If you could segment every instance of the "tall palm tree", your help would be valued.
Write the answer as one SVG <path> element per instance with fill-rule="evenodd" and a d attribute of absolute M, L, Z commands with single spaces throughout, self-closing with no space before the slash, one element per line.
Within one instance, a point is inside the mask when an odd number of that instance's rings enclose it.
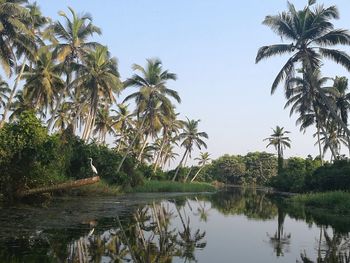
<path fill-rule="evenodd" d="M 124 87 L 137 87 L 139 90 L 131 94 L 124 99 L 124 102 L 131 100 L 135 100 L 136 105 L 136 109 L 135 113 L 140 124 L 139 131 L 125 154 L 118 168 L 118 172 L 130 151 L 134 143 L 143 132 L 146 135 L 144 139 L 144 145 L 145 147 L 149 135 L 154 136 L 161 125 L 161 120 L 162 116 L 168 116 L 172 113 L 173 107 L 170 98 L 176 100 L 179 104 L 181 101 L 177 91 L 167 88 L 167 81 L 177 79 L 176 74 L 171 73 L 167 70 L 163 71 L 162 62 L 158 59 L 147 59 L 147 64 L 145 68 L 137 64 L 133 64 L 133 70 L 141 73 L 141 75 L 135 73 L 131 78 L 127 79 L 124 83 Z M 142 151 L 141 149 L 140 155 L 142 155 Z"/>
<path fill-rule="evenodd" d="M 208 136 L 206 132 L 199 132 L 198 129 L 198 125 L 200 121 L 201 120 L 191 120 L 187 118 L 187 122 L 184 123 L 184 127 L 183 132 L 179 134 L 179 139 L 182 140 L 181 146 L 185 148 L 185 151 L 181 160 L 172 179 L 174 182 L 176 178 L 180 168 L 182 167 L 184 161 L 187 156 L 190 156 L 194 146 L 197 146 L 198 149 L 201 149 L 202 147 L 207 148 L 207 146 L 205 142 L 202 138 L 208 139 Z"/>
<path fill-rule="evenodd" d="M 96 42 L 89 41 L 89 38 L 96 34 L 101 35 L 101 29 L 93 24 L 91 15 L 87 14 L 77 15 L 75 11 L 70 7 L 68 7 L 71 14 L 71 18 L 64 12 L 60 10 L 59 15 L 63 17 L 65 21 L 65 26 L 60 21 L 56 21 L 48 30 L 53 33 L 55 37 L 51 39 L 55 48 L 54 53 L 58 60 L 63 63 L 64 70 L 66 77 L 66 82 L 64 90 L 61 90 L 52 115 L 55 116 L 61 104 L 64 97 L 69 91 L 73 70 L 74 72 L 73 62 L 77 63 L 83 60 L 85 55 L 90 51 L 102 45 Z M 48 128 L 50 128 L 54 119 L 49 119 Z"/>
<path fill-rule="evenodd" d="M 46 113 L 48 108 L 52 108 L 54 98 L 58 92 L 64 85 L 64 83 L 60 76 L 61 76 L 61 67 L 54 62 L 56 61 L 52 58 L 52 54 L 46 47 L 42 47 L 38 53 L 38 57 L 32 68 L 27 67 L 24 71 L 23 76 L 26 82 L 23 91 L 23 95 L 28 97 L 33 103 L 35 109 L 44 108 Z"/>
<path fill-rule="evenodd" d="M 263 24 L 269 27 L 283 39 L 291 41 L 289 44 L 277 44 L 261 47 L 257 53 L 256 62 L 257 63 L 264 59 L 277 55 L 290 54 L 290 57 L 277 75 L 271 87 L 271 92 L 273 94 L 277 87 L 280 83 L 293 77 L 295 73 L 295 66 L 301 62 L 303 70 L 313 71 L 318 70 L 321 66 L 323 58 L 327 58 L 332 60 L 350 70 L 350 56 L 343 51 L 331 48 L 338 45 L 350 45 L 350 35 L 347 30 L 339 29 L 334 29 L 334 26 L 330 20 L 339 18 L 339 13 L 336 7 L 332 6 L 325 8 L 322 6 L 313 7 L 316 2 L 315 0 L 309 0 L 308 5 L 301 10 L 296 10 L 295 6 L 288 2 L 288 10 L 273 16 L 270 15 L 265 17 Z M 349 136 L 350 131 L 347 127 L 337 115 L 333 106 L 329 101 L 324 93 L 321 90 L 320 94 L 332 115 L 337 120 Z M 288 80 L 285 85 L 288 89 Z"/>
<path fill-rule="evenodd" d="M 115 95 L 121 91 L 122 87 L 119 77 L 119 74 L 117 66 L 117 62 L 114 58 L 110 58 L 106 47 L 100 47 L 102 46 L 96 48 L 96 50 L 90 52 L 84 56 L 84 63 L 75 65 L 78 69 L 78 76 L 72 83 L 73 86 L 80 90 L 82 94 L 86 94 L 87 101 L 89 102 L 89 112 L 85 124 L 84 131 L 82 137 L 85 141 L 89 140 L 91 132 L 94 126 L 97 112 L 99 105 L 103 105 L 101 106 L 108 110 L 110 105 L 115 102 Z"/>
<path fill-rule="evenodd" d="M 278 172 L 280 173 L 283 167 L 283 151 L 286 147 L 290 148 L 291 147 L 290 142 L 291 142 L 290 138 L 285 135 L 291 132 L 287 131 L 284 131 L 284 127 L 281 127 L 277 125 L 275 129 L 271 129 L 273 130 L 273 132 L 270 136 L 270 137 L 264 139 L 264 141 L 268 140 L 269 142 L 267 146 L 265 147 L 274 146 L 277 151 L 278 157 Z"/>
<path fill-rule="evenodd" d="M 171 114 L 167 117 L 169 118 L 164 118 L 162 123 L 163 129 L 162 133 L 162 137 L 159 149 L 158 148 L 158 153 L 156 153 L 156 157 L 154 163 L 154 172 L 156 171 L 158 166 L 161 162 L 161 160 L 163 156 L 163 151 L 165 146 L 170 143 L 175 143 L 180 130 L 183 126 L 184 122 L 181 120 L 177 119 L 178 115 L 178 114 L 173 113 L 175 114 Z"/>
<path fill-rule="evenodd" d="M 69 113 L 71 109 L 70 107 L 71 107 L 70 103 L 66 102 L 64 103 L 63 103 L 60 109 L 57 113 L 56 116 L 52 116 L 50 117 L 54 118 L 54 123 L 53 127 L 62 132 L 72 123 L 72 119 L 70 118 Z"/>
<path fill-rule="evenodd" d="M 6 103 L 6 102 L 8 99 L 8 95 L 10 92 L 9 86 L 7 82 L 3 80 L 2 79 L 0 75 L 0 108 L 3 107 L 5 107 Z"/>
<path fill-rule="evenodd" d="M 23 95 L 23 91 L 18 91 L 16 94 L 15 99 L 16 100 L 12 102 L 10 108 L 12 112 L 9 118 L 10 121 L 17 120 L 23 112 L 33 110 L 34 108 L 34 106 L 31 100 Z"/>
<path fill-rule="evenodd" d="M 208 164 L 210 160 L 210 154 L 207 152 L 202 153 L 204 152 L 200 153 L 200 157 L 199 158 L 195 158 L 195 160 L 198 160 L 198 164 L 200 167 L 196 173 L 191 180 L 192 183 L 197 177 L 200 173 L 206 164 Z"/>
<path fill-rule="evenodd" d="M 0 0 L 0 23 L 1 27 L 0 32 L 0 64 L 7 75 L 10 76 L 12 72 L 12 68 L 16 68 L 19 64 L 18 62 L 23 56 L 21 68 L 16 78 L 3 112 L 3 116 L 0 122 L 0 129 L 6 120 L 9 111 L 24 69 L 27 59 L 34 60 L 35 55 L 37 48 L 36 40 L 38 40 L 35 29 L 41 25 L 35 23 L 36 19 L 34 17 L 41 15 L 40 12 L 35 14 L 30 12 L 31 10 L 31 5 L 27 5 L 28 8 L 22 6 L 28 2 L 25 0 Z"/>

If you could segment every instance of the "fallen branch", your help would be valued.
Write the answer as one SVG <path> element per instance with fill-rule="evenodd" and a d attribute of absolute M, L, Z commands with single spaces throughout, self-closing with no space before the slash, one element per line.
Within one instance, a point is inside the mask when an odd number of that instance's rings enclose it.
<path fill-rule="evenodd" d="M 99 175 L 94 177 L 77 180 L 56 185 L 45 187 L 36 188 L 19 192 L 18 194 L 17 192 L 17 197 L 21 198 L 30 195 L 43 193 L 47 192 L 51 192 L 59 190 L 66 189 L 75 188 L 83 186 L 97 183 L 100 179 Z"/>

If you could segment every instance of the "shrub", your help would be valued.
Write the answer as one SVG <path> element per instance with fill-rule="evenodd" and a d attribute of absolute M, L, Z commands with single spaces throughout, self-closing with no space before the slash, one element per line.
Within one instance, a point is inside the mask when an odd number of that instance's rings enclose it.
<path fill-rule="evenodd" d="M 322 167 L 318 168 L 313 174 L 309 175 L 306 179 L 306 190 L 313 191 L 317 191 L 350 190 L 350 162 L 346 160 L 339 160 L 341 161 L 336 161 L 332 164 L 327 164 Z"/>

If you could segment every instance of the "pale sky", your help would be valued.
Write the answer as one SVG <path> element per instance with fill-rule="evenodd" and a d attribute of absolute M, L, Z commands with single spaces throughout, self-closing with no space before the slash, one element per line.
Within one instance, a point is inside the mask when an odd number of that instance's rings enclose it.
<path fill-rule="evenodd" d="M 201 119 L 200 130 L 205 131 L 209 134 L 208 151 L 214 159 L 224 154 L 245 154 L 250 151 L 263 151 L 274 152 L 274 149 L 266 149 L 263 139 L 271 134 L 271 128 L 277 125 L 284 126 L 286 130 L 291 131 L 292 148 L 285 151 L 286 156 L 296 156 L 317 155 L 317 149 L 314 145 L 315 140 L 312 136 L 315 129 L 311 128 L 303 135 L 295 125 L 295 117 L 289 118 L 289 110 L 283 110 L 285 100 L 281 86 L 273 96 L 270 95 L 270 88 L 275 76 L 288 57 L 274 58 L 255 64 L 255 58 L 258 48 L 264 45 L 280 43 L 281 39 L 261 23 L 266 15 L 274 15 L 286 9 L 287 2 L 283 0 L 262 0 L 243 1 L 221 0 L 178 0 L 174 1 L 158 0 L 62 0 L 58 1 L 38 0 L 44 14 L 55 19 L 59 18 L 57 11 L 62 10 L 68 13 L 67 6 L 71 7 L 78 12 L 89 12 L 93 17 L 94 24 L 102 28 L 103 35 L 95 39 L 108 46 L 113 56 L 119 59 L 119 69 L 123 80 L 132 75 L 131 64 L 136 63 L 144 65 L 146 58 L 157 57 L 161 59 L 165 68 L 178 75 L 177 82 L 169 82 L 169 86 L 179 92 L 182 102 L 177 108 L 183 118 Z M 335 5 L 340 9 L 340 20 L 333 22 L 338 27 L 350 29 L 350 0 L 325 0 L 317 2 L 326 6 Z M 350 76 L 342 68 L 332 62 L 326 64 L 322 75 L 332 77 L 339 75 Z M 299 8 L 307 4 L 306 0 L 292 1 Z"/>

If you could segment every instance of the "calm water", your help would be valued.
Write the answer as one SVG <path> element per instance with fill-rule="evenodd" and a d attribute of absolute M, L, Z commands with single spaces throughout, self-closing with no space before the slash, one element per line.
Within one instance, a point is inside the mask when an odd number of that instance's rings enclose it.
<path fill-rule="evenodd" d="M 38 208 L 27 206 L 0 209 L 0 262 L 165 262 L 267 262 L 350 262 L 350 218 L 332 215 L 323 210 L 310 210 L 285 204 L 280 198 L 268 196 L 266 192 L 259 190 L 233 188 L 226 191 L 213 194 L 189 195 L 166 195 L 144 194 L 132 195 L 115 198 L 79 198 L 59 199 L 49 204 L 47 208 Z"/>

